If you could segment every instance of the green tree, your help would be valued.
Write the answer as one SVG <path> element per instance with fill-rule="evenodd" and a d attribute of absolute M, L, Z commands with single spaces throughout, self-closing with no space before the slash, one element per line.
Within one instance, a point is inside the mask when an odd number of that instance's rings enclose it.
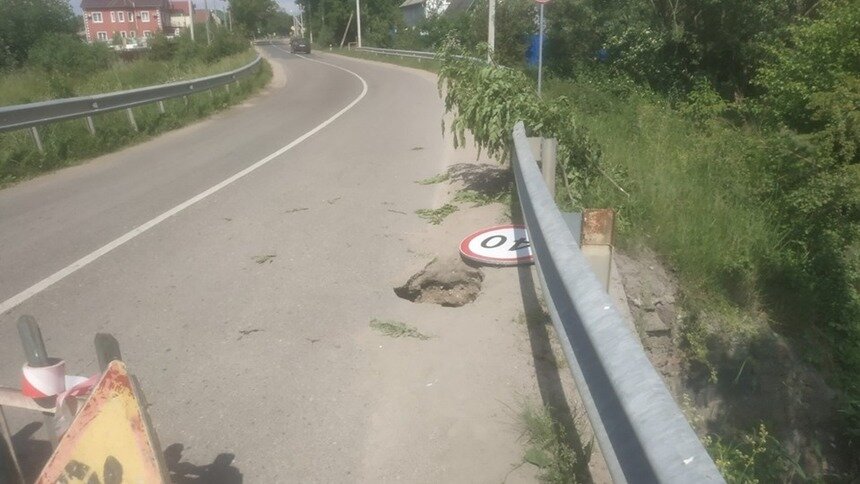
<path fill-rule="evenodd" d="M 229 0 L 230 7 L 235 24 L 249 36 L 262 35 L 269 19 L 278 13 L 278 6 L 274 0 Z"/>
<path fill-rule="evenodd" d="M 64 0 L 0 0 L 0 69 L 16 66 L 26 60 L 28 52 L 33 45 L 44 35 L 53 33 L 76 34 L 79 24 L 68 2 Z"/>

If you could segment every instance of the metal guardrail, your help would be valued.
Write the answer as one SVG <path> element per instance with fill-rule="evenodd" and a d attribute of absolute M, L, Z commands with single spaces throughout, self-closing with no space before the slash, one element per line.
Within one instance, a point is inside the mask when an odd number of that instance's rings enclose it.
<path fill-rule="evenodd" d="M 224 73 L 191 80 L 110 93 L 53 100 L 20 105 L 0 107 L 0 132 L 29 128 L 34 128 L 39 125 L 71 119 L 87 117 L 89 131 L 94 132 L 91 116 L 97 114 L 124 109 L 196 93 L 227 85 L 251 74 L 256 67 L 260 65 L 261 57 L 257 56 L 254 61 L 238 69 Z M 136 127 L 132 113 L 129 120 Z M 34 132 L 39 146 L 38 134 Z"/>
<path fill-rule="evenodd" d="M 725 481 L 645 354 L 640 342 L 617 311 L 587 262 L 549 192 L 526 137 L 525 129 L 521 121 L 512 131 L 515 149 L 512 164 L 523 214 L 530 236 L 548 308 L 600 447 L 614 482 L 707 483 Z"/>
<path fill-rule="evenodd" d="M 436 54 L 432 52 L 405 50 L 380 48 L 368 47 L 360 47 L 355 49 L 358 50 L 377 54 L 424 59 L 432 59 L 436 58 Z"/>
<path fill-rule="evenodd" d="M 434 52 L 394 49 L 367 47 L 355 48 L 358 50 L 383 55 L 387 55 L 401 57 L 407 57 L 421 59 L 436 59 L 438 55 Z M 467 56 L 455 55 L 454 58 L 469 60 L 479 62 L 486 62 L 486 60 Z"/>

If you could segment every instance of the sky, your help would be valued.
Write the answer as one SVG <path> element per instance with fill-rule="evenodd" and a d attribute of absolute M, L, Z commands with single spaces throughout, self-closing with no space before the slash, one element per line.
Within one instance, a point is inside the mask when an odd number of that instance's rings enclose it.
<path fill-rule="evenodd" d="M 294 0 L 275 0 L 287 13 L 294 14 L 299 13 L 299 9 L 296 5 Z M 208 0 L 210 8 L 217 9 L 225 9 L 227 4 L 226 0 Z M 80 0 L 70 0 L 70 3 L 75 13 L 78 14 L 82 13 L 80 6 Z M 203 8 L 203 0 L 192 0 L 196 8 Z"/>

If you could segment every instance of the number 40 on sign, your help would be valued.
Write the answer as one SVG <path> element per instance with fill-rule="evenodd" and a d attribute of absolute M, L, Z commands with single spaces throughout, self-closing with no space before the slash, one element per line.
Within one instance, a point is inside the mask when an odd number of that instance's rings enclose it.
<path fill-rule="evenodd" d="M 482 229 L 466 237 L 460 244 L 460 252 L 465 258 L 486 264 L 497 265 L 513 265 L 528 264 L 533 262 L 533 255 L 526 227 L 522 225 L 502 225 Z"/>

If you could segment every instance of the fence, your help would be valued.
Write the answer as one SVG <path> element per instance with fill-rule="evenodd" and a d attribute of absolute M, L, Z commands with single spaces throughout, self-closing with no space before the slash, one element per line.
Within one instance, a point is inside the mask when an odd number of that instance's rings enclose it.
<path fill-rule="evenodd" d="M 13 106 L 0 107 L 0 132 L 29 128 L 40 152 L 44 150 L 37 127 L 43 124 L 79 118 L 86 118 L 87 127 L 91 134 L 96 134 L 92 115 L 126 109 L 130 124 L 137 131 L 137 126 L 132 108 L 138 106 L 157 102 L 161 113 L 165 112 L 163 101 L 169 99 L 206 91 L 223 86 L 229 91 L 230 84 L 252 74 L 262 61 L 259 55 L 255 60 L 238 69 L 221 74 L 190 80 L 104 94 L 53 100 Z"/>
<path fill-rule="evenodd" d="M 512 165 L 523 216 L 527 226 L 550 315 L 561 342 L 599 445 L 615 482 L 705 483 L 724 481 L 717 468 L 648 359 L 638 339 L 617 311 L 580 250 L 579 246 L 555 204 L 536 162 L 521 121 L 512 131 L 515 149 Z"/>

